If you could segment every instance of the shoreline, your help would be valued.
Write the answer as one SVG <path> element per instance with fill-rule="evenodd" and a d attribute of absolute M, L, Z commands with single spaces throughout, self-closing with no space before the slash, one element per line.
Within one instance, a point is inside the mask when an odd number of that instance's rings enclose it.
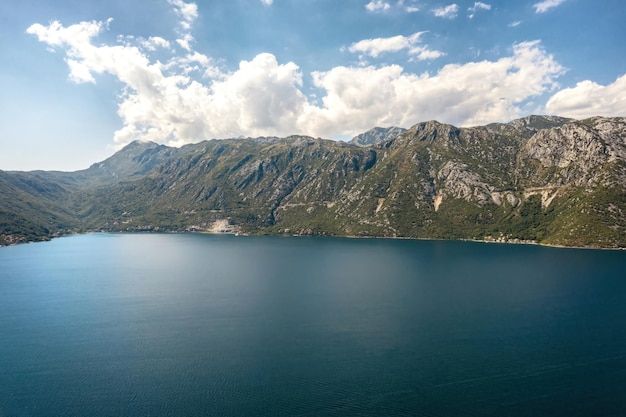
<path fill-rule="evenodd" d="M 515 245 L 524 245 L 544 247 L 560 249 L 576 249 L 597 250 L 620 251 L 626 251 L 626 247 L 573 246 L 550 244 L 533 241 L 517 239 L 507 240 L 461 238 L 454 239 L 438 238 L 428 238 L 397 236 L 367 236 L 345 235 L 336 235 L 332 234 L 320 235 L 278 234 L 280 233 L 262 234 L 264 233 L 253 234 L 237 231 L 187 230 L 170 231 L 154 230 L 116 231 L 93 230 L 93 231 L 59 234 L 52 236 L 48 236 L 39 240 L 20 241 L 8 244 L 0 244 L 0 249 L 7 247 L 33 243 L 48 242 L 60 237 L 69 237 L 73 236 L 99 233 L 108 234 L 146 234 L 150 233 L 159 234 L 200 234 L 222 236 L 245 237 L 261 237 L 259 236 L 290 238 L 304 238 L 308 237 L 323 238 L 366 239 L 412 240 L 429 241 L 468 242 L 494 244 Z"/>

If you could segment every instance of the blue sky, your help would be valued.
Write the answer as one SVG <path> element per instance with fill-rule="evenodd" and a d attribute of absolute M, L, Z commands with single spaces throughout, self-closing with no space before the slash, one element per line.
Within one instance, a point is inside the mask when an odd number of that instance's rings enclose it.
<path fill-rule="evenodd" d="M 103 159 L 132 140 L 150 140 L 174 146 L 215 138 L 300 134 L 344 140 L 375 126 L 410 126 L 421 121 L 434 119 L 464 127 L 514 119 L 530 114 L 553 114 L 581 118 L 597 115 L 626 116 L 626 4 L 621 0 L 462 1 L 414 0 L 235 0 L 186 2 L 182 0 L 105 1 L 79 0 L 6 0 L 0 6 L 0 170 L 77 170 Z"/>

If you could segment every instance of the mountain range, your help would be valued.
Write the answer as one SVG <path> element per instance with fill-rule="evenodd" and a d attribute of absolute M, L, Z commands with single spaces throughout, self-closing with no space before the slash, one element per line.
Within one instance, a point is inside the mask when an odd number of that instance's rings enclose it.
<path fill-rule="evenodd" d="M 510 122 L 463 128 L 431 121 L 418 123 L 410 128 L 374 128 L 345 143 L 303 136 L 210 140 L 175 148 L 148 142 L 133 142 L 109 158 L 79 172 L 32 171 L 28 172 L 0 172 L 0 245 L 43 240 L 59 235 L 89 231 L 205 231 L 247 234 L 320 235 L 489 240 L 507 242 L 532 242 L 555 245 L 612 248 L 626 248 L 626 118 L 597 117 L 581 120 L 552 116 L 530 116 Z"/>

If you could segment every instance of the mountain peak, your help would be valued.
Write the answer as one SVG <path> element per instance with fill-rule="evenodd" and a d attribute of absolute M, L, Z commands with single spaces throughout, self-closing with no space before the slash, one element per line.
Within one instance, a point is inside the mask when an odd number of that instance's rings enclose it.
<path fill-rule="evenodd" d="M 399 127 L 389 127 L 385 128 L 381 127 L 375 127 L 367 131 L 354 137 L 350 142 L 350 143 L 361 146 L 367 146 L 376 144 L 393 138 L 397 136 L 406 132 L 406 129 Z"/>
<path fill-rule="evenodd" d="M 449 124 L 441 123 L 435 120 L 431 120 L 415 124 L 404 134 L 414 140 L 433 142 L 438 138 L 446 138 L 451 139 L 459 136 L 461 130 L 457 127 Z"/>
<path fill-rule="evenodd" d="M 128 144 L 118 151 L 118 153 L 131 151 L 139 149 L 141 150 L 150 149 L 160 146 L 158 143 L 151 141 L 134 140 Z"/>
<path fill-rule="evenodd" d="M 100 182 L 108 182 L 112 180 L 119 180 L 125 178 L 129 178 L 146 173 L 166 156 L 168 156 L 177 150 L 177 148 L 172 148 L 150 141 L 142 141 L 136 140 L 127 145 L 106 160 L 94 164 L 84 172 L 95 181 Z"/>

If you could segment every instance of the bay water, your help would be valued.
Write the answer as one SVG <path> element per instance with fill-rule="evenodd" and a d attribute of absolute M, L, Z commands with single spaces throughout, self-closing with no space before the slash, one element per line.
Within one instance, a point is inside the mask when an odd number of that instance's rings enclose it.
<path fill-rule="evenodd" d="M 367 239 L 252 237 L 188 234 L 89 234 L 0 249 L 0 416 L 592 416 L 626 416 L 626 252 L 464 242 Z"/>

